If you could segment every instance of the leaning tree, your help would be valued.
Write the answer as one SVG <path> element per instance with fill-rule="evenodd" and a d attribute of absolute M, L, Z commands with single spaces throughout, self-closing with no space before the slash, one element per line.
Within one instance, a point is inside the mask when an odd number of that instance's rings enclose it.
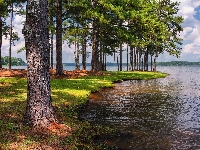
<path fill-rule="evenodd" d="M 46 128 L 52 123 L 57 121 L 54 115 L 51 98 L 50 81 L 49 65 L 50 49 L 49 42 L 48 19 L 47 0 L 27 0 L 26 22 L 23 31 L 25 38 L 25 44 L 27 56 L 27 80 L 28 84 L 27 89 L 27 104 L 26 111 L 23 117 L 23 122 L 24 124 L 34 128 Z"/>

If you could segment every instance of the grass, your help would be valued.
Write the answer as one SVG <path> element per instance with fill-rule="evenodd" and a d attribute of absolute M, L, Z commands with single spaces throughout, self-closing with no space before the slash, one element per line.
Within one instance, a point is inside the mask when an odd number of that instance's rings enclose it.
<path fill-rule="evenodd" d="M 86 121 L 80 121 L 76 118 L 78 117 L 77 110 L 79 107 L 86 103 L 91 92 L 97 91 L 101 88 L 114 86 L 113 82 L 118 81 L 132 79 L 144 79 L 161 78 L 166 76 L 167 74 L 160 73 L 146 72 L 104 72 L 104 75 L 94 76 L 85 76 L 80 78 L 74 79 L 55 79 L 51 80 L 52 97 L 53 101 L 53 106 L 55 107 L 57 118 L 62 122 L 73 128 L 73 134 L 66 136 L 62 136 L 51 134 L 38 134 L 32 133 L 28 127 L 22 125 L 22 116 L 25 111 L 26 103 L 27 82 L 26 78 L 15 78 L 1 77 L 0 80 L 0 149 L 42 149 L 87 149 L 89 150 L 106 148 L 106 145 L 103 143 L 94 144 L 97 143 L 93 141 L 94 137 L 100 135 L 111 135 L 115 130 L 107 127 L 95 126 Z"/>

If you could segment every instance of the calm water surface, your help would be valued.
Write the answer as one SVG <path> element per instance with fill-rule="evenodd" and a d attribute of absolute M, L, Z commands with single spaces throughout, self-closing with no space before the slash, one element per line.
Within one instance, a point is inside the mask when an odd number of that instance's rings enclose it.
<path fill-rule="evenodd" d="M 149 81 L 139 80 L 125 81 L 121 83 L 117 83 L 115 89 L 107 89 L 91 95 L 89 101 L 89 105 L 80 113 L 81 117 L 95 124 L 106 125 L 116 127 L 122 134 L 118 136 L 110 137 L 107 139 L 107 143 L 110 143 L 122 149 L 173 149 L 200 149 L 200 74 L 200 67 L 188 67 L 184 66 L 182 67 L 158 67 L 158 71 L 166 72 L 171 75 L 166 77 L 167 78 L 148 80 Z"/>

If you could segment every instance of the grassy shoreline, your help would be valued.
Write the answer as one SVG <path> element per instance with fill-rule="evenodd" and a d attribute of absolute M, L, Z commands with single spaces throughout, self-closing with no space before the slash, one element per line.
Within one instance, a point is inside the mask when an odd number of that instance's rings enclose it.
<path fill-rule="evenodd" d="M 45 149 L 98 149 L 106 148 L 107 144 L 101 143 L 95 144 L 94 137 L 101 135 L 109 135 L 113 134 L 114 130 L 107 127 L 95 126 L 91 124 L 86 121 L 80 121 L 77 119 L 78 115 L 77 110 L 78 108 L 86 103 L 91 92 L 95 92 L 102 88 L 114 87 L 114 82 L 124 80 L 138 80 L 145 79 L 145 80 L 157 78 L 165 78 L 168 74 L 157 72 L 158 73 L 148 72 L 108 72 L 104 72 L 99 75 L 95 76 L 84 76 L 79 78 L 73 79 L 52 79 L 51 82 L 52 97 L 53 101 L 52 102 L 55 109 L 56 115 L 59 121 L 74 129 L 69 136 L 57 135 L 52 133 L 48 134 L 45 133 L 37 134 L 32 133 L 29 128 L 22 125 L 22 116 L 25 111 L 26 103 L 26 94 L 27 82 L 26 78 L 16 78 L 0 77 L 0 149 L 30 149 L 34 148 Z"/>

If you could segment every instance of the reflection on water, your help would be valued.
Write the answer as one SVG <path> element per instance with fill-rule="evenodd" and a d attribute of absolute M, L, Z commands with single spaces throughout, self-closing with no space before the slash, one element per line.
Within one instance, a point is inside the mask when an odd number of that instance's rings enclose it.
<path fill-rule="evenodd" d="M 199 67 L 161 67 L 157 70 L 169 73 L 171 75 L 163 79 L 155 79 L 146 81 L 140 80 L 125 81 L 121 83 L 118 83 L 114 89 L 101 90 L 99 93 L 95 93 L 90 96 L 89 104 L 87 108 L 80 113 L 80 117 L 88 120 L 96 124 L 112 126 L 116 127 L 120 132 L 129 134 L 127 134 L 107 139 L 107 142 L 113 144 L 122 149 L 196 149 L 200 149 L 200 78 L 199 80 L 200 72 Z"/>

